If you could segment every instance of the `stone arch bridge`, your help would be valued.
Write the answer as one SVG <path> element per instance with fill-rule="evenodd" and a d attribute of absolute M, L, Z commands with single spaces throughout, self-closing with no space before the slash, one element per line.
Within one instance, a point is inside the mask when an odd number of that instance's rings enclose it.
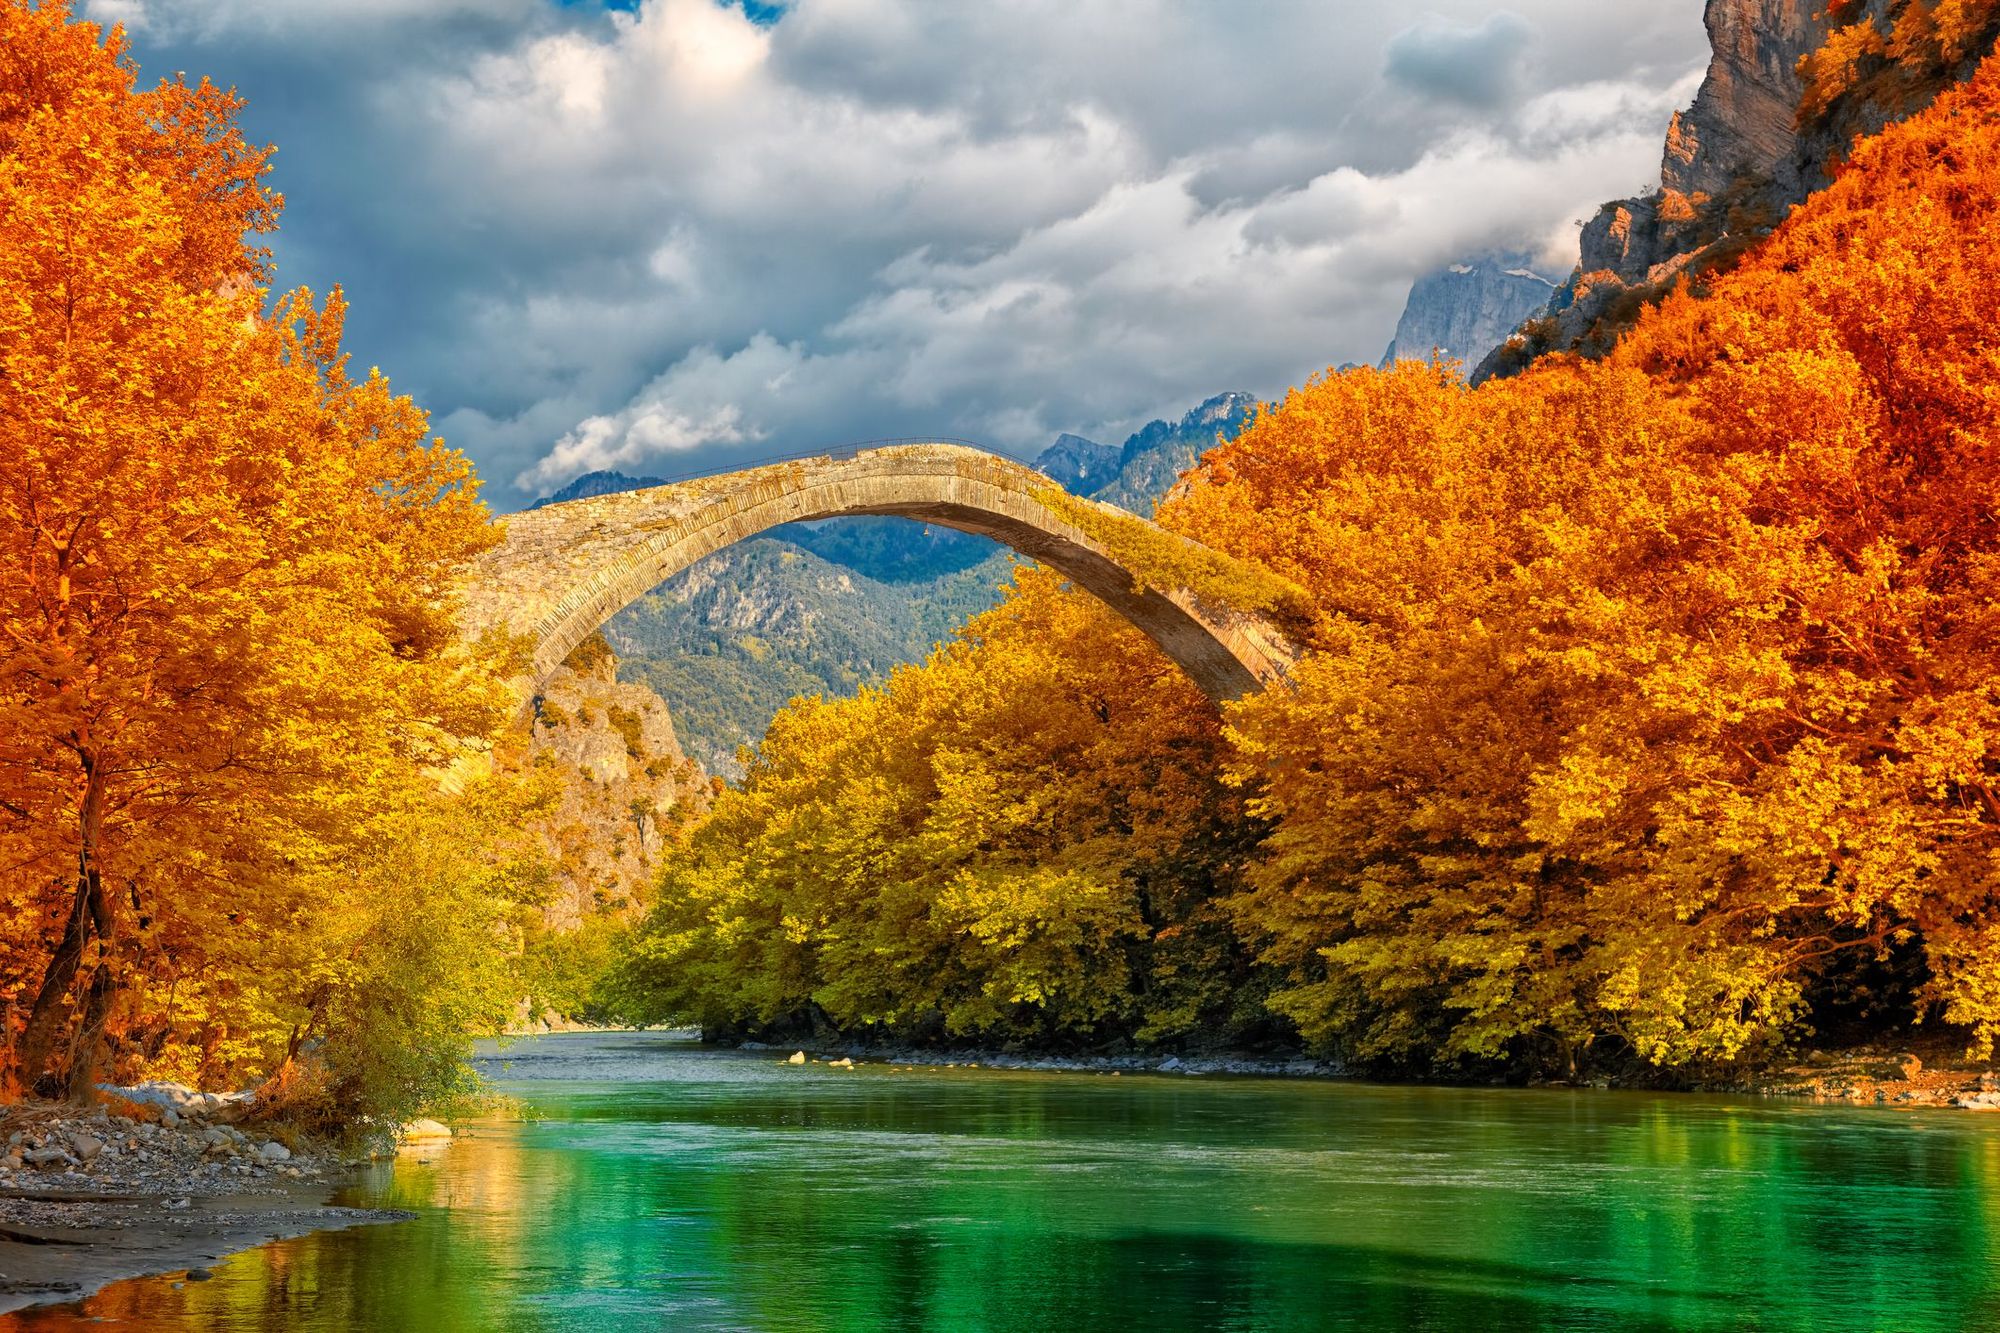
<path fill-rule="evenodd" d="M 706 555 L 783 523 L 848 515 L 896 515 L 990 537 L 1056 570 L 1146 633 L 1214 700 L 1228 700 L 1255 691 L 1287 670 L 1297 652 L 1288 636 L 1265 615 L 1224 605 L 1187 587 L 1153 587 L 1135 566 L 1150 562 L 1117 552 L 1168 552 L 1167 566 L 1270 580 L 1239 563 L 1111 506 L 1069 496 L 1044 475 L 1011 460 L 958 444 L 918 443 L 846 451 L 538 508 L 504 518 L 505 538 L 470 569 L 464 618 L 470 636 L 494 630 L 527 635 L 533 644 L 529 686 L 534 691 L 575 647 L 624 606 Z"/>

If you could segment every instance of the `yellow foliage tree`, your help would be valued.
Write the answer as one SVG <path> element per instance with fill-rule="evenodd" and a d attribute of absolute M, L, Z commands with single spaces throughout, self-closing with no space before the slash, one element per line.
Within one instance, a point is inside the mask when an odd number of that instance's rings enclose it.
<path fill-rule="evenodd" d="M 972 621 L 959 641 L 850 701 L 799 700 L 773 723 L 741 787 L 726 792 L 669 869 L 628 971 L 642 1011 L 729 1031 L 811 1021 L 909 1036 L 1101 1040 L 1135 1032 L 1167 1038 L 1227 1010 L 1239 980 L 1224 924 L 1209 905 L 1244 845 L 1238 804 L 1217 781 L 1219 722 L 1207 700 L 1141 634 L 1045 572 L 1023 572 L 1003 606 Z"/>

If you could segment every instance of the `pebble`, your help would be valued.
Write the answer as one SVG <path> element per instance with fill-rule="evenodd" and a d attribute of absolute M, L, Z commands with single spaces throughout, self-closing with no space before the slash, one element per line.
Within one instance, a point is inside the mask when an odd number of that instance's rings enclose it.
<path fill-rule="evenodd" d="M 55 1188 L 156 1200 L 160 1207 L 173 1213 L 190 1209 L 194 1195 L 225 1189 L 236 1191 L 280 1188 L 286 1182 L 318 1178 L 335 1162 L 294 1152 L 290 1144 L 226 1125 L 207 1123 L 193 1115 L 181 1118 L 180 1129 L 167 1124 L 169 1107 L 160 1109 L 161 1124 L 112 1113 L 104 1106 L 86 1108 L 64 1103 L 27 1102 L 0 1108 L 0 1177 L 11 1187 L 34 1193 Z M 185 1094 L 186 1105 L 208 1107 L 208 1094 Z M 0 1220 L 24 1207 L 0 1198 Z M 222 1106 L 241 1099 L 234 1095 L 217 1100 Z"/>

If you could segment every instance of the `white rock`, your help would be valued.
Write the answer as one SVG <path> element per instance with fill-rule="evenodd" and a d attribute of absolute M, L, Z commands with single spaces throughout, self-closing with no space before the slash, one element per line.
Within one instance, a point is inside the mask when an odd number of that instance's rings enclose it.
<path fill-rule="evenodd" d="M 291 1155 L 290 1150 L 282 1143 L 276 1140 L 272 1140 L 264 1143 L 258 1150 L 258 1154 L 265 1162 L 280 1162 L 288 1160 Z"/>
<path fill-rule="evenodd" d="M 804 1065 L 807 1061 L 807 1055 L 802 1051 L 797 1051 L 787 1059 L 787 1063 L 791 1065 Z"/>
<path fill-rule="evenodd" d="M 452 1131 L 445 1125 L 433 1119 L 423 1118 L 408 1123 L 402 1126 L 399 1135 L 400 1141 L 407 1144 L 448 1140 L 452 1137 Z"/>

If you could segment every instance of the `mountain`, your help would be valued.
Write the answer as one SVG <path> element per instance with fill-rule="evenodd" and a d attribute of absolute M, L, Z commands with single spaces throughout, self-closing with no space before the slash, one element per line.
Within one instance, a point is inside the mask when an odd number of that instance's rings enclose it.
<path fill-rule="evenodd" d="M 737 750 L 759 738 L 775 713 L 798 694 L 844 696 L 885 677 L 898 664 L 920 661 L 964 619 L 993 605 L 1010 576 L 1013 554 L 983 537 L 894 517 L 856 516 L 783 525 L 703 559 L 612 617 L 603 635 L 622 660 L 620 679 L 648 687 L 669 703 L 682 747 L 711 773 L 740 776 Z M 1069 433 L 1059 436 L 1036 460 L 1037 467 L 1067 488 L 1146 514 L 1198 456 L 1241 425 L 1255 405 L 1250 396 L 1232 393 L 1211 398 L 1174 422 L 1152 421 L 1116 449 Z M 657 480 L 601 471 L 584 476 L 538 504 L 659 484 Z"/>
<path fill-rule="evenodd" d="M 599 470 L 586 473 L 576 478 L 557 491 L 534 501 L 528 508 L 533 509 L 578 499 L 589 498 L 665 484 L 664 479 L 653 477 L 632 477 L 615 471 Z"/>
<path fill-rule="evenodd" d="M 1122 447 L 1117 475 L 1100 489 L 1088 493 L 1094 498 L 1149 517 L 1159 501 L 1194 463 L 1221 439 L 1231 437 L 1242 428 L 1258 403 L 1249 395 L 1232 391 L 1209 398 L 1174 423 L 1156 419 L 1128 438 Z"/>
<path fill-rule="evenodd" d="M 1002 549 L 989 538 L 948 528 L 884 516 L 849 516 L 841 518 L 783 525 L 769 530 L 765 537 L 792 544 L 834 565 L 883 583 L 921 583 L 962 571 L 988 560 Z"/>
<path fill-rule="evenodd" d="M 799 695 L 844 696 L 885 677 L 896 665 L 921 659 L 964 618 L 993 604 L 1012 564 L 1009 553 L 997 550 L 973 565 L 902 583 L 878 579 L 768 534 L 721 550 L 659 586 L 614 616 L 603 632 L 624 662 L 623 678 L 644 684 L 669 702 L 688 751 L 711 772 L 738 777 L 737 749 L 759 738 L 772 715 Z M 909 523 L 913 545 L 921 543 L 922 526 Z"/>
<path fill-rule="evenodd" d="M 2000 17 L 1961 9 L 1954 22 L 1970 26 L 1951 40 L 1937 40 L 1943 20 L 1932 0 L 1855 0 L 1830 6 L 1826 0 L 1708 0 L 1704 13 L 1713 56 L 1692 105 L 1674 116 L 1666 134 L 1659 187 L 1643 196 L 1606 203 L 1581 232 L 1579 264 L 1548 303 L 1480 363 L 1473 379 L 1516 373 L 1544 353 L 1562 350 L 1602 356 L 1640 315 L 1678 282 L 1726 269 L 1784 220 L 1791 209 L 1829 181 L 1858 135 L 1869 134 L 1928 105 L 1939 91 L 1969 76 L 2000 35 Z"/>
<path fill-rule="evenodd" d="M 1413 285 L 1392 339 L 1380 364 L 1386 369 L 1400 359 L 1429 360 L 1435 353 L 1469 368 L 1475 367 L 1524 320 L 1546 308 L 1556 284 L 1534 272 L 1526 258 L 1491 253 L 1451 265 L 1418 279 Z"/>
<path fill-rule="evenodd" d="M 1121 450 L 1073 434 L 1063 433 L 1036 458 L 1034 466 L 1066 489 L 1078 495 L 1089 495 L 1116 480 L 1122 461 Z"/>

